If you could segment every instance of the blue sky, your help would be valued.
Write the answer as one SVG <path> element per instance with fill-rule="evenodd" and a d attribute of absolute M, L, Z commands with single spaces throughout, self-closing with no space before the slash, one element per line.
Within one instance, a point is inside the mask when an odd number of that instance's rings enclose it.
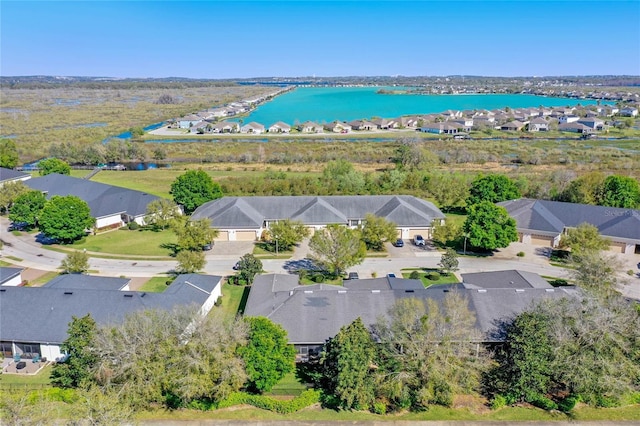
<path fill-rule="evenodd" d="M 193 2 L 145 1 L 101 1 L 45 2 L 1 0 L 0 5 L 0 74 L 4 76 L 29 75 L 225 78 L 272 76 L 302 76 L 457 75 L 518 76 L 640 74 L 640 1 L 433 1 L 350 1 L 256 1 L 197 1 Z"/>

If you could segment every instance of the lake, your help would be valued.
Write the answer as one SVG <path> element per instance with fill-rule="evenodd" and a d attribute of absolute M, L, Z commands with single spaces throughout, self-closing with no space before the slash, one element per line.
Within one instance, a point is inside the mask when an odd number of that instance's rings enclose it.
<path fill-rule="evenodd" d="M 261 105 L 248 116 L 243 118 L 244 124 L 253 121 L 269 126 L 278 121 L 283 121 L 291 125 L 309 120 L 321 123 L 330 122 L 335 120 L 348 121 L 373 117 L 396 118 L 404 115 L 437 113 L 449 110 L 482 109 L 539 107 L 554 107 L 580 104 L 585 105 L 597 104 L 595 100 L 547 97 L 523 94 L 472 94 L 450 95 L 377 94 L 380 87 L 327 87 L 309 88 L 305 87 L 296 89 L 279 96 L 271 101 Z"/>

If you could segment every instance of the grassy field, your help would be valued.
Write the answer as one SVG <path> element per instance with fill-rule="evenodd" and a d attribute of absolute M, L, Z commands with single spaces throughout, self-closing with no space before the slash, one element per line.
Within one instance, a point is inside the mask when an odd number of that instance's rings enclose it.
<path fill-rule="evenodd" d="M 88 235 L 84 241 L 78 242 L 66 247 L 81 250 L 85 249 L 91 252 L 119 254 L 123 255 L 146 256 L 170 256 L 173 252 L 170 247 L 177 242 L 177 237 L 172 231 L 168 230 L 158 232 L 147 230 L 139 230 L 135 231 L 125 230 L 116 230 L 96 235 Z"/>
<path fill-rule="evenodd" d="M 225 284 L 223 284 L 222 293 L 223 294 L 221 307 L 224 312 L 226 317 L 234 317 L 243 310 L 246 303 L 246 299 L 248 296 L 249 287 Z"/>
<path fill-rule="evenodd" d="M 138 291 L 150 292 L 154 292 L 159 293 L 164 292 L 168 286 L 166 283 L 171 278 L 167 277 L 157 276 L 159 277 L 153 277 L 141 286 Z"/>
<path fill-rule="evenodd" d="M 403 278 L 409 278 L 412 272 L 416 270 L 420 272 L 420 279 L 425 287 L 440 284 L 449 284 L 461 282 L 453 273 L 445 274 L 440 273 L 440 270 L 436 268 L 408 268 L 400 270 Z M 427 274 L 431 272 L 437 272 L 441 275 L 438 280 L 432 280 L 427 278 Z"/>

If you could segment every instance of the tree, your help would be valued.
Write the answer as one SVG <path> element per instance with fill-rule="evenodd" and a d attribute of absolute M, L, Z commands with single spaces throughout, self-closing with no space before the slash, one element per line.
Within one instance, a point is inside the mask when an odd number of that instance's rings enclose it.
<path fill-rule="evenodd" d="M 512 242 L 516 242 L 518 237 L 515 220 L 509 216 L 507 211 L 504 207 L 498 206 L 488 201 L 483 202 L 470 206 L 468 210 L 468 215 L 463 227 L 464 232 L 468 233 L 469 241 L 472 246 L 486 250 L 494 250 L 498 248 L 506 247 Z"/>
<path fill-rule="evenodd" d="M 604 206 L 635 209 L 640 205 L 640 185 L 637 180 L 632 177 L 613 175 L 606 178 L 598 192 L 597 197 L 597 204 Z"/>
<path fill-rule="evenodd" d="M 471 185 L 469 197 L 466 204 L 471 205 L 486 201 L 493 203 L 516 199 L 521 197 L 520 191 L 514 182 L 505 175 L 496 174 L 480 176 L 473 181 Z"/>
<path fill-rule="evenodd" d="M 457 223 L 451 220 L 446 220 L 443 225 L 440 220 L 436 218 L 432 225 L 432 240 L 442 246 L 446 246 L 454 244 L 463 236 L 461 226 Z"/>
<path fill-rule="evenodd" d="M 361 241 L 360 232 L 346 227 L 334 224 L 330 224 L 325 228 L 316 232 L 311 239 L 309 246 L 315 260 L 325 267 L 327 270 L 335 276 L 340 276 L 348 267 L 356 265 L 362 262 L 366 255 L 366 247 L 365 243 Z"/>
<path fill-rule="evenodd" d="M 180 221 L 174 222 L 174 231 L 177 236 L 177 246 L 179 250 L 201 251 L 206 244 L 210 244 L 218 234 L 218 230 L 211 227 L 210 220 L 205 218 L 191 221 Z"/>
<path fill-rule="evenodd" d="M 147 206 L 145 218 L 145 224 L 150 226 L 156 230 L 163 230 L 169 227 L 172 223 L 174 219 L 180 215 L 180 213 L 177 205 L 171 200 L 160 198 L 149 203 Z"/>
<path fill-rule="evenodd" d="M 9 139 L 4 138 L 0 138 L 0 166 L 5 168 L 12 169 L 18 165 L 19 158 L 15 142 Z"/>
<path fill-rule="evenodd" d="M 95 321 L 90 314 L 80 318 L 73 316 L 68 331 L 68 336 L 60 348 L 69 355 L 67 361 L 54 364 L 51 375 L 51 381 L 53 385 L 65 388 L 71 388 L 86 387 L 91 382 L 93 375 L 93 368 L 97 361 L 96 353 L 93 350 L 97 328 Z"/>
<path fill-rule="evenodd" d="M 81 274 L 87 272 L 89 269 L 89 256 L 83 251 L 73 251 L 66 256 L 61 263 L 60 269 L 61 268 L 65 274 Z"/>
<path fill-rule="evenodd" d="M 438 265 L 445 273 L 449 273 L 458 269 L 459 262 L 457 254 L 454 248 L 447 248 L 444 254 L 442 255 L 441 260 Z"/>
<path fill-rule="evenodd" d="M 358 194 L 363 192 L 365 187 L 365 179 L 363 174 L 355 170 L 355 169 L 352 163 L 342 159 L 329 161 L 323 171 L 323 178 L 326 182 L 326 185 L 334 190 L 335 192 L 345 194 Z"/>
<path fill-rule="evenodd" d="M 71 170 L 70 166 L 65 162 L 59 159 L 55 158 L 48 158 L 38 162 L 38 167 L 40 175 L 43 176 L 53 173 L 56 173 L 65 175 L 69 175 Z"/>
<path fill-rule="evenodd" d="M 497 350 L 495 357 L 497 366 L 488 373 L 486 381 L 493 394 L 508 394 L 509 400 L 531 402 L 536 401 L 541 395 L 545 395 L 548 391 L 552 382 L 553 343 L 550 334 L 550 318 L 542 312 L 523 312 L 505 326 L 505 334 L 504 345 Z"/>
<path fill-rule="evenodd" d="M 300 242 L 310 234 L 310 230 L 300 221 L 293 221 L 289 219 L 285 219 L 270 224 L 266 236 L 264 234 L 262 238 L 266 238 L 277 250 L 289 250 L 296 244 Z"/>
<path fill-rule="evenodd" d="M 360 227 L 361 239 L 366 245 L 367 249 L 378 251 L 384 250 L 384 243 L 397 240 L 398 235 L 397 226 L 394 222 L 389 221 L 382 217 L 374 216 L 376 215 L 368 213 L 365 215 L 364 224 Z"/>
<path fill-rule="evenodd" d="M 182 273 L 194 273 L 198 271 L 203 269 L 206 263 L 204 252 L 200 251 L 182 250 L 176 254 L 176 259 L 178 263 L 177 272 Z"/>
<path fill-rule="evenodd" d="M 366 410 L 373 402 L 375 393 L 372 370 L 375 354 L 374 343 L 370 333 L 364 325 L 362 319 L 358 318 L 347 326 L 343 326 L 336 336 L 332 338 L 324 345 L 320 361 L 322 371 L 325 394 L 332 395 L 337 399 L 339 407 L 346 410 Z"/>
<path fill-rule="evenodd" d="M 609 249 L 610 241 L 600 236 L 598 228 L 593 225 L 587 223 L 583 223 L 574 228 L 568 228 L 562 237 L 560 242 L 562 247 L 569 248 L 571 249 L 572 253 L 581 253 L 587 251 L 599 251 Z"/>
<path fill-rule="evenodd" d="M 40 214 L 38 225 L 40 230 L 46 237 L 58 240 L 63 243 L 69 243 L 85 235 L 87 229 L 94 226 L 95 219 L 91 217 L 89 207 L 86 202 L 75 196 L 54 196 L 46 202 Z"/>
<path fill-rule="evenodd" d="M 402 170 L 418 168 L 423 161 L 424 158 L 421 147 L 419 145 L 417 140 L 402 140 L 396 149 L 391 162 L 395 163 L 397 168 Z"/>
<path fill-rule="evenodd" d="M 175 181 L 171 184 L 171 193 L 174 197 L 174 201 L 184 207 L 185 213 L 190 214 L 198 207 L 206 202 L 220 198 L 223 194 L 220 185 L 212 180 L 210 176 L 205 172 L 201 170 L 191 170 L 177 177 Z"/>
<path fill-rule="evenodd" d="M 427 189 L 436 201 L 438 205 L 442 210 L 447 211 L 456 208 L 464 207 L 469 196 L 469 185 L 467 179 L 461 175 L 453 173 L 446 174 L 442 173 L 438 173 L 430 176 L 427 185 Z"/>
<path fill-rule="evenodd" d="M 13 204 L 18 197 L 23 194 L 29 191 L 31 189 L 25 185 L 23 181 L 15 181 L 13 182 L 8 182 L 1 186 L 0 187 L 0 213 L 6 212 L 10 210 Z"/>
<path fill-rule="evenodd" d="M 248 253 L 241 257 L 238 263 L 238 268 L 237 266 L 239 280 L 242 281 L 248 285 L 252 285 L 255 275 L 261 273 L 263 266 L 261 261 L 252 254 Z"/>
<path fill-rule="evenodd" d="M 591 172 L 570 182 L 567 188 L 558 195 L 557 199 L 560 201 L 583 204 L 597 204 L 597 196 L 598 192 L 602 187 L 605 177 L 601 172 Z"/>
<path fill-rule="evenodd" d="M 613 255 L 609 256 L 595 250 L 583 250 L 570 256 L 569 261 L 573 268 L 571 272 L 572 279 L 576 285 L 590 292 L 606 297 L 616 294 L 616 288 L 618 281 L 617 276 L 617 272 L 622 270 L 622 265 Z"/>
<path fill-rule="evenodd" d="M 241 348 L 240 353 L 244 361 L 248 379 L 248 388 L 253 392 L 269 392 L 275 384 L 287 374 L 295 370 L 295 362 L 296 352 L 293 346 L 288 344 L 287 331 L 279 325 L 264 317 L 248 317 L 244 319 L 249 324 L 248 342 L 246 346 Z"/>
<path fill-rule="evenodd" d="M 37 225 L 39 216 L 47 200 L 45 196 L 41 191 L 34 190 L 30 190 L 16 197 L 9 214 L 9 219 L 16 224 L 24 224 L 27 228 L 31 228 Z"/>

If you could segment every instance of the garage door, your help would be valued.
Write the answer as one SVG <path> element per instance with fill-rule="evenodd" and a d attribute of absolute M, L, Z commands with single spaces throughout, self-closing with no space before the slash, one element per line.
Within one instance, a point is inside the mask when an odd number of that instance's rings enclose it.
<path fill-rule="evenodd" d="M 614 242 L 610 243 L 609 251 L 615 253 L 624 253 L 626 248 L 626 244 L 622 243 L 612 243 Z"/>
<path fill-rule="evenodd" d="M 254 241 L 256 238 L 256 232 L 254 231 L 236 231 L 236 240 L 239 241 Z"/>
<path fill-rule="evenodd" d="M 553 239 L 552 237 L 536 235 L 532 235 L 531 238 L 531 244 L 541 246 L 552 247 L 553 243 Z"/>
<path fill-rule="evenodd" d="M 409 239 L 411 239 L 415 236 L 417 235 L 421 235 L 423 238 L 428 239 L 429 237 L 429 230 L 427 229 L 410 229 L 409 232 Z"/>
<path fill-rule="evenodd" d="M 229 232 L 220 230 L 218 234 L 218 237 L 214 240 L 219 241 L 229 241 Z"/>

